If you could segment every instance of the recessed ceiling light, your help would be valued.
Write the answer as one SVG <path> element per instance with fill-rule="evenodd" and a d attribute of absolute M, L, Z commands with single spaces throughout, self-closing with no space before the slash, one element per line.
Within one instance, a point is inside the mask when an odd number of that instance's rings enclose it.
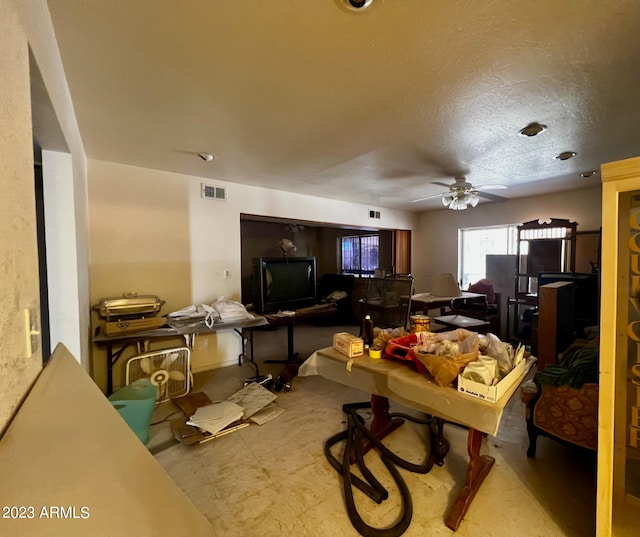
<path fill-rule="evenodd" d="M 373 0 L 336 0 L 339 6 L 345 9 L 352 11 L 361 11 L 366 9 L 372 4 Z"/>
<path fill-rule="evenodd" d="M 576 156 L 577 154 L 576 152 L 570 151 L 565 151 L 555 156 L 554 158 L 562 161 L 570 159 Z"/>
<path fill-rule="evenodd" d="M 548 126 L 534 122 L 528 125 L 519 131 L 520 135 L 528 137 L 533 137 L 539 134 L 547 129 Z"/>
<path fill-rule="evenodd" d="M 202 160 L 207 161 L 211 161 L 215 159 L 216 158 L 214 154 L 203 152 L 198 153 L 198 155 Z"/>
<path fill-rule="evenodd" d="M 589 171 L 580 173 L 580 176 L 583 178 L 587 178 L 596 175 L 598 172 L 595 170 L 591 170 L 593 171 Z"/>

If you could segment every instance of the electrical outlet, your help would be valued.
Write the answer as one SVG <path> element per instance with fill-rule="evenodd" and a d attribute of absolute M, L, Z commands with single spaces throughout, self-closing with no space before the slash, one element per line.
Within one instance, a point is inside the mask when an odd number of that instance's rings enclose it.
<path fill-rule="evenodd" d="M 231 277 L 231 271 L 229 270 L 224 270 L 223 273 L 223 278 L 226 279 L 230 279 Z"/>

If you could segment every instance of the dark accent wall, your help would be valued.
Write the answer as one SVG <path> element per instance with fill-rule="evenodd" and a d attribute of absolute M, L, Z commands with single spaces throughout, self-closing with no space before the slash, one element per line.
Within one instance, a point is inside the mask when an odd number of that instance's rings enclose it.
<path fill-rule="evenodd" d="M 241 237 L 241 272 L 242 302 L 246 304 L 253 302 L 252 275 L 252 258 L 257 257 L 279 257 L 284 255 L 278 244 L 282 238 L 291 240 L 296 246 L 295 256 L 316 256 L 318 281 L 326 273 L 340 273 L 339 237 L 363 234 L 379 233 L 379 264 L 381 268 L 392 268 L 392 230 L 376 230 L 348 229 L 328 226 L 321 223 L 302 223 L 289 221 L 271 220 L 261 217 L 254 217 L 242 215 L 240 223 Z"/>

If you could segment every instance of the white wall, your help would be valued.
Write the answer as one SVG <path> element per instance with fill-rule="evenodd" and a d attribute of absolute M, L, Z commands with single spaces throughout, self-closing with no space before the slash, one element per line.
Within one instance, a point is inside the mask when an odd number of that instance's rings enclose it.
<path fill-rule="evenodd" d="M 447 209 L 427 212 L 420 214 L 416 232 L 414 237 L 412 255 L 412 268 L 416 283 L 416 288 L 419 292 L 428 290 L 431 276 L 443 273 L 457 274 L 458 266 L 458 230 L 462 228 L 517 224 L 536 219 L 564 218 L 578 223 L 578 231 L 587 231 L 598 230 L 601 225 L 601 187 L 596 187 L 527 198 L 523 198 L 502 202 L 488 202 L 463 211 L 455 211 Z"/>
<path fill-rule="evenodd" d="M 45 204 L 45 223 L 47 254 L 47 268 L 50 330 L 51 347 L 52 351 L 61 341 L 77 359 L 82 356 L 82 348 L 80 327 L 78 272 L 72 269 L 78 265 L 76 246 L 76 224 L 75 213 L 68 208 L 74 206 L 74 188 L 72 159 L 70 154 L 42 150 L 43 180 Z"/>
<path fill-rule="evenodd" d="M 369 220 L 368 215 L 369 206 L 321 199 L 308 196 L 95 160 L 89 160 L 90 241 L 91 245 L 91 301 L 94 305 L 103 297 L 120 295 L 129 291 L 157 295 L 166 302 L 163 314 L 197 303 L 208 303 L 221 296 L 240 301 L 241 291 L 241 274 L 240 213 L 358 226 L 372 226 L 413 230 L 417 216 L 411 213 L 382 209 L 381 219 Z M 240 339 L 234 332 L 227 331 L 198 338 L 192 358 L 193 370 L 197 371 L 236 363 L 240 349 Z M 201 198 L 201 182 L 227 188 L 227 201 L 221 202 Z M 104 350 L 94 347 L 94 377 L 100 386 L 105 387 L 106 367 Z M 114 387 L 122 384 L 125 363 L 134 351 L 130 351 L 114 368 Z M 232 274 L 228 280 L 222 277 L 226 269 Z M 94 325 L 103 322 L 94 314 Z"/>

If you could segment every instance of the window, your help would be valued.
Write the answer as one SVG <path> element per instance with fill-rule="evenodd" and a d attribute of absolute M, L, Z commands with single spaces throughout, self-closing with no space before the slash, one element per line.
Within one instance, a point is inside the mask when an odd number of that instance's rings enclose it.
<path fill-rule="evenodd" d="M 503 226 L 496 226 L 484 228 L 468 228 L 459 230 L 459 278 L 462 289 L 467 289 L 469 285 L 486 277 L 486 254 L 496 254 L 500 255 L 511 254 L 515 255 L 517 251 L 517 224 Z"/>
<path fill-rule="evenodd" d="M 347 236 L 341 237 L 341 273 L 364 277 L 372 277 L 376 268 L 378 267 L 378 251 L 379 239 L 378 235 L 362 235 L 360 236 Z"/>

